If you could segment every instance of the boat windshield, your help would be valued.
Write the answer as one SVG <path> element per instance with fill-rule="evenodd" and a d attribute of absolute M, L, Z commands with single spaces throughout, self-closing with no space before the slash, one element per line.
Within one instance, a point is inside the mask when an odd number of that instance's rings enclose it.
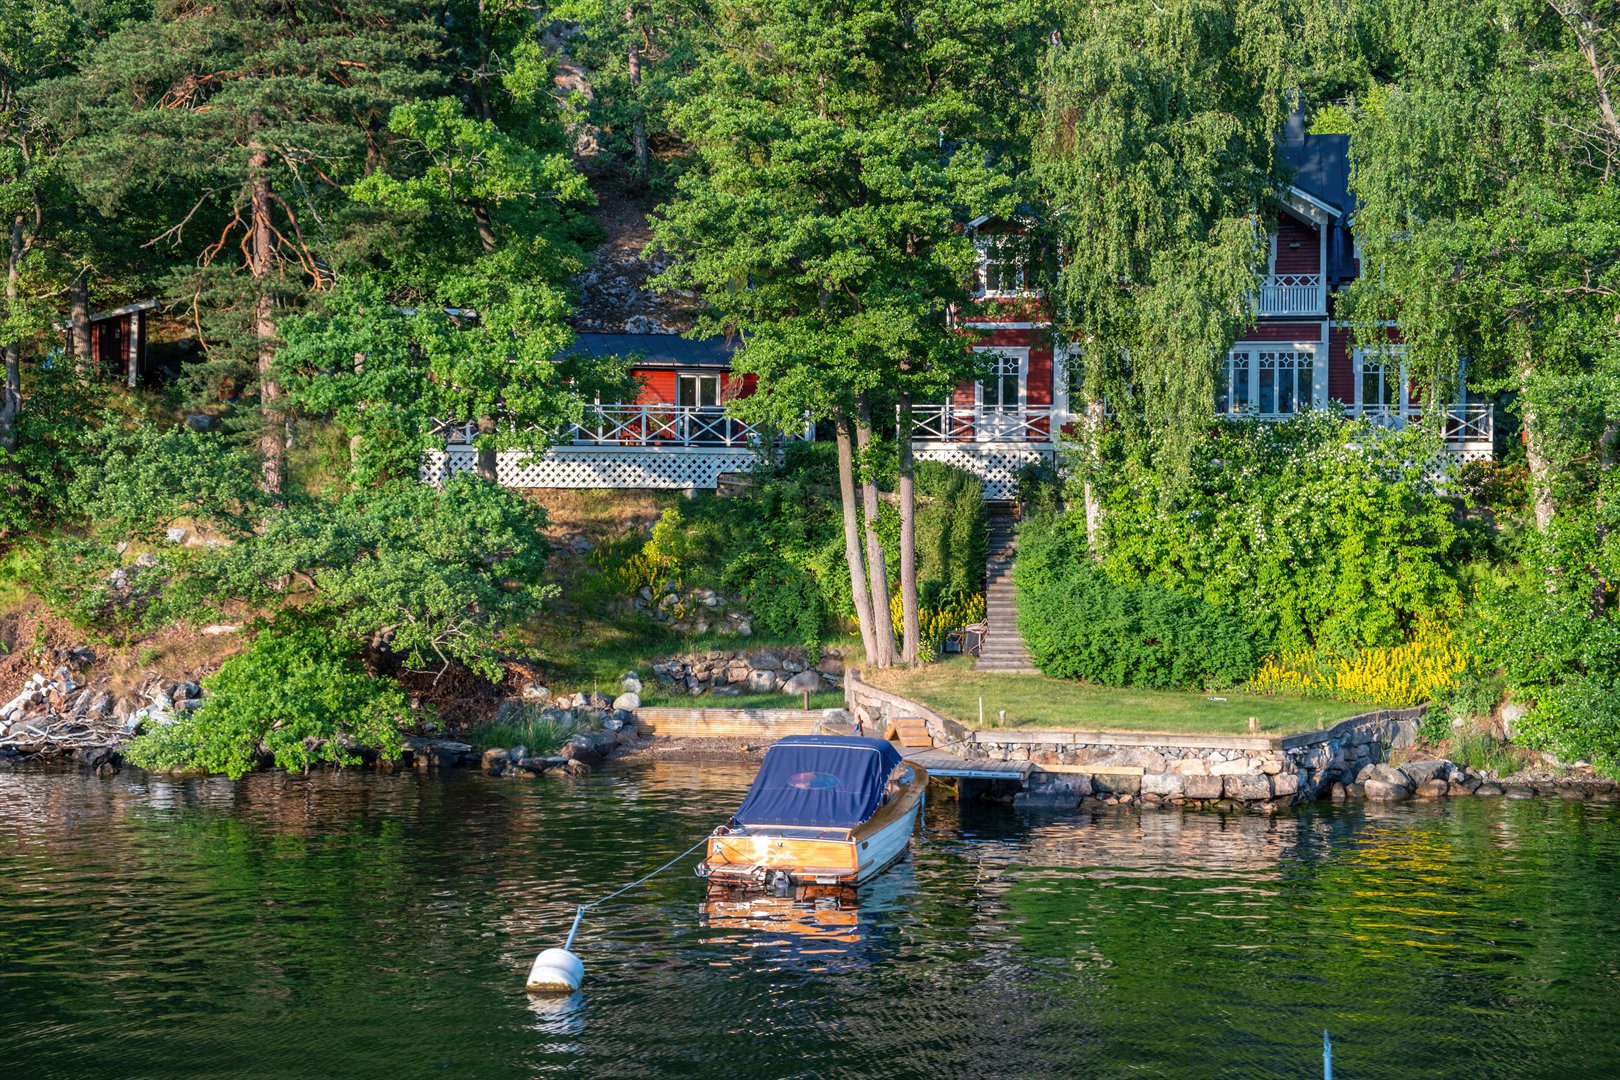
<path fill-rule="evenodd" d="M 869 818 L 882 802 L 887 780 L 902 758 L 892 745 L 885 740 L 839 736 L 789 736 L 770 746 L 749 792 L 733 818 L 734 825 L 854 828 Z"/>

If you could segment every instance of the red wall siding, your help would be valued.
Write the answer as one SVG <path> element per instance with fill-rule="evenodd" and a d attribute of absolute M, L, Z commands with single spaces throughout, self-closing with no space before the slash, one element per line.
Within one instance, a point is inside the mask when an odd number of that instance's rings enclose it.
<path fill-rule="evenodd" d="M 1286 214 L 1280 214 L 1278 218 L 1275 272 L 1279 274 L 1313 274 L 1320 272 L 1320 237 L 1317 229 Z M 1298 248 L 1291 247 L 1291 243 L 1298 243 Z"/>
<path fill-rule="evenodd" d="M 1238 342 L 1253 341 L 1285 341 L 1289 342 L 1320 341 L 1322 337 L 1322 321 L 1290 321 L 1288 322 L 1269 322 L 1257 324 L 1238 336 Z"/>
<path fill-rule="evenodd" d="M 637 399 L 636 404 L 655 404 L 674 403 L 676 399 L 676 373 L 672 370 L 637 368 L 632 370 L 642 385 L 642 389 Z"/>
<path fill-rule="evenodd" d="M 1355 399 L 1354 374 L 1351 351 L 1349 345 L 1351 333 L 1347 327 L 1331 327 L 1329 339 L 1329 379 L 1328 398 L 1351 405 Z"/>

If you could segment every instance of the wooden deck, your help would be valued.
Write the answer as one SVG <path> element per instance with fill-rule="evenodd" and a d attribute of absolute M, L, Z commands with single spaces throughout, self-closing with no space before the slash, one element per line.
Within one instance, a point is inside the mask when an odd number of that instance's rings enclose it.
<path fill-rule="evenodd" d="M 932 778 L 947 779 L 1002 780 L 1025 782 L 1035 767 L 1029 762 L 968 760 L 943 751 L 931 749 L 902 750 L 902 757 L 925 768 Z"/>

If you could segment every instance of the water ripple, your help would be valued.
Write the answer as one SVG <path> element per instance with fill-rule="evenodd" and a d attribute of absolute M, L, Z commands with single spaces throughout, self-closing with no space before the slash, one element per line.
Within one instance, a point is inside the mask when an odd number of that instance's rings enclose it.
<path fill-rule="evenodd" d="M 529 960 L 565 933 L 574 907 L 679 852 L 726 813 L 750 779 L 746 768 L 661 764 L 571 780 L 524 782 L 353 772 L 203 781 L 39 771 L 0 772 L 0 1063 L 7 1075 L 502 1076 L 1304 1076 L 1319 1068 L 1320 1030 L 1332 1029 L 1344 1076 L 1620 1075 L 1620 1030 L 1609 1018 L 1620 983 L 1620 814 L 1608 806 L 1483 800 L 1263 816 L 1105 811 L 1054 816 L 935 799 L 910 857 L 850 904 L 706 901 L 697 881 L 680 872 L 591 914 L 576 945 L 588 968 L 586 993 L 562 1000 L 531 1000 L 520 988 Z"/>

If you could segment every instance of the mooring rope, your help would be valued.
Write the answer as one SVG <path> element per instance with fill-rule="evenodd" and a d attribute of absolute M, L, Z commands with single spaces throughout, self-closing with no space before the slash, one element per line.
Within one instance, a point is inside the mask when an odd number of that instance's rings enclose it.
<path fill-rule="evenodd" d="M 709 837 L 705 835 L 702 839 L 681 853 L 647 874 L 593 901 L 578 905 L 575 918 L 564 946 L 565 950 L 570 948 L 586 911 L 602 904 L 644 883 L 673 866 L 708 842 Z"/>

